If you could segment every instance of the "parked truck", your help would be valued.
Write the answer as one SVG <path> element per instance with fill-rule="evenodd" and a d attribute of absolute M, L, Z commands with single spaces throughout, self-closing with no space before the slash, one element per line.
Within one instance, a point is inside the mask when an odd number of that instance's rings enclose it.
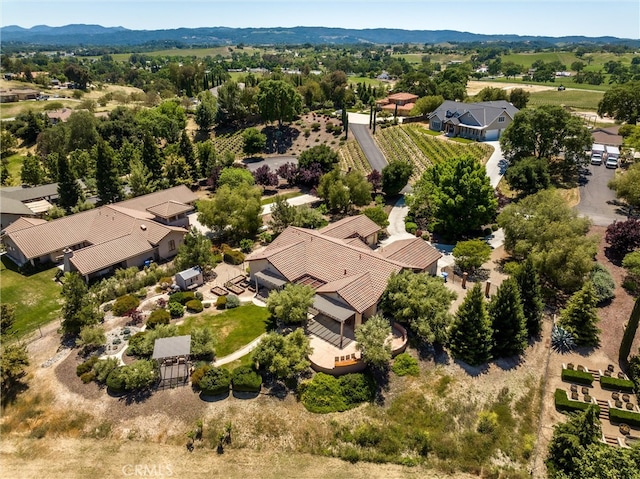
<path fill-rule="evenodd" d="M 608 168 L 616 168 L 619 166 L 619 162 L 620 152 L 618 148 L 614 146 L 606 146 L 606 162 L 605 166 Z"/>
<path fill-rule="evenodd" d="M 598 165 L 602 164 L 603 159 L 606 151 L 605 146 L 601 144 L 593 144 L 591 152 L 591 164 Z"/>

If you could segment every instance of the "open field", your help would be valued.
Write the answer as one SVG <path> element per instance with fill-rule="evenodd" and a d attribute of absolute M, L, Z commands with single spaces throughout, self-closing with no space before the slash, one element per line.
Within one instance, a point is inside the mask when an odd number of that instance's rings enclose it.
<path fill-rule="evenodd" d="M 551 89 L 557 89 L 558 86 L 562 85 L 571 89 L 575 89 L 597 91 L 607 92 L 613 85 L 608 83 L 608 75 L 605 75 L 605 81 L 600 85 L 594 85 L 574 83 L 572 77 L 560 78 L 556 78 L 554 82 L 536 82 L 531 80 L 524 82 L 519 78 L 509 78 L 509 79 L 502 77 L 489 80 L 485 79 L 481 80 L 490 83 L 495 84 L 490 86 L 498 87 L 502 83 L 511 85 L 517 88 L 523 88 L 526 86 L 534 86 L 547 87 Z"/>
<path fill-rule="evenodd" d="M 140 55 L 155 57 L 185 57 L 206 58 L 207 56 L 214 57 L 218 55 L 225 57 L 230 57 L 233 51 L 237 51 L 244 52 L 250 55 L 256 52 L 264 51 L 261 49 L 250 47 L 245 47 L 241 50 L 237 50 L 235 47 L 221 46 L 223 47 L 205 48 L 195 48 L 181 49 L 175 48 L 145 52 L 141 52 Z M 131 53 L 118 53 L 110 55 L 114 61 L 124 62 L 129 60 Z M 89 58 L 100 58 L 98 57 L 86 57 Z"/>
<path fill-rule="evenodd" d="M 536 107 L 544 105 L 552 105 L 570 107 L 575 109 L 596 111 L 598 107 L 598 103 L 602 100 L 604 93 L 600 92 L 589 91 L 568 89 L 564 91 L 555 90 L 551 90 L 531 93 L 527 106 Z"/>
<path fill-rule="evenodd" d="M 60 284 L 53 280 L 58 269 L 54 267 L 29 275 L 23 275 L 19 273 L 14 263 L 3 254 L 1 261 L 0 272 L 0 295 L 2 303 L 11 303 L 16 305 L 16 320 L 14 324 L 14 329 L 18 336 L 22 336 L 57 318 L 61 307 Z"/>
<path fill-rule="evenodd" d="M 582 58 L 577 57 L 574 52 L 565 52 L 559 51 L 557 52 L 543 52 L 521 53 L 514 53 L 501 56 L 502 62 L 511 62 L 525 66 L 526 68 L 530 68 L 532 64 L 539 60 L 547 63 L 559 61 L 569 69 L 572 63 L 576 61 L 581 61 L 587 65 L 586 70 L 599 71 L 607 61 L 619 61 L 626 65 L 630 65 L 634 55 L 633 53 L 618 54 L 601 52 L 589 53 Z M 588 64 L 587 58 L 592 58 L 591 63 Z"/>
<path fill-rule="evenodd" d="M 180 334 L 189 334 L 192 329 L 202 327 L 209 327 L 216 339 L 216 345 L 215 349 L 217 357 L 223 357 L 237 350 L 262 334 L 266 331 L 269 314 L 266 308 L 247 303 L 237 308 L 227 310 L 219 314 L 204 314 L 189 316 L 179 327 Z"/>
<path fill-rule="evenodd" d="M 405 59 L 409 64 L 418 64 L 422 63 L 422 57 L 429 57 L 431 63 L 437 63 L 446 64 L 451 61 L 465 61 L 470 60 L 472 54 L 464 55 L 453 53 L 409 53 L 405 54 L 396 54 L 392 55 Z"/>

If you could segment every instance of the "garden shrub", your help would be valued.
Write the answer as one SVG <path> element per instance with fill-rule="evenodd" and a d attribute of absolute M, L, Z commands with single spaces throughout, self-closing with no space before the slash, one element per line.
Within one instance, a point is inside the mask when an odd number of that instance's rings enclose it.
<path fill-rule="evenodd" d="M 195 368 L 191 376 L 191 381 L 193 386 L 199 387 L 200 382 L 204 376 L 212 367 L 211 365 L 207 364 L 202 364 Z"/>
<path fill-rule="evenodd" d="M 240 247 L 242 252 L 245 253 L 250 253 L 252 250 L 254 243 L 254 241 L 248 238 L 245 238 L 240 241 Z"/>
<path fill-rule="evenodd" d="M 392 371 L 399 376 L 411 375 L 412 376 L 418 376 L 420 372 L 417 360 L 407 353 L 402 353 L 395 357 L 392 368 Z"/>
<path fill-rule="evenodd" d="M 91 357 L 82 363 L 78 365 L 76 369 L 76 373 L 79 377 L 88 372 L 92 370 L 94 366 L 98 361 L 99 360 L 97 356 L 91 356 Z"/>
<path fill-rule="evenodd" d="M 116 393 L 121 393 L 125 391 L 125 381 L 123 371 L 124 366 L 120 366 L 112 371 L 108 376 L 106 382 L 107 387 L 111 392 Z"/>
<path fill-rule="evenodd" d="M 106 303 L 103 307 L 103 311 L 106 312 L 111 311 L 113 307 L 113 303 Z"/>
<path fill-rule="evenodd" d="M 375 382 L 370 376 L 359 373 L 348 374 L 338 378 L 322 373 L 317 373 L 311 381 L 307 381 L 301 384 L 299 392 L 300 398 L 307 410 L 318 413 L 340 412 L 354 407 L 360 403 L 372 400 L 375 394 Z"/>
<path fill-rule="evenodd" d="M 226 307 L 227 300 L 226 296 L 219 296 L 216 301 L 216 305 L 217 309 L 225 309 Z"/>
<path fill-rule="evenodd" d="M 118 316 L 122 316 L 126 313 L 138 307 L 140 301 L 135 296 L 129 295 L 125 295 L 116 299 L 115 303 L 113 304 L 112 311 L 114 315 Z"/>
<path fill-rule="evenodd" d="M 609 377 L 604 375 L 600 377 L 600 383 L 602 388 L 605 389 L 620 391 L 624 392 L 633 393 L 634 391 L 634 384 L 631 380 Z"/>
<path fill-rule="evenodd" d="M 599 304 L 612 300 L 615 295 L 615 283 L 609 271 L 603 265 L 596 263 L 593 268 L 590 275 L 592 284 L 593 284 L 596 296 Z"/>
<path fill-rule="evenodd" d="M 231 380 L 230 372 L 226 369 L 213 367 L 207 371 L 199 382 L 198 385 L 203 394 L 207 396 L 213 396 L 223 394 L 229 391 Z"/>
<path fill-rule="evenodd" d="M 95 373 L 95 379 L 97 383 L 104 384 L 108 377 L 111 372 L 116 369 L 119 365 L 119 360 L 113 357 L 105 360 L 100 360 L 96 362 L 93 368 L 93 372 Z"/>
<path fill-rule="evenodd" d="M 183 305 L 177 302 L 170 302 L 168 307 L 169 313 L 172 318 L 178 318 L 183 316 L 184 314 L 184 309 Z"/>
<path fill-rule="evenodd" d="M 138 332 L 131 336 L 129 340 L 129 345 L 127 351 L 127 355 L 142 355 L 142 347 L 145 341 L 147 333 L 145 332 Z"/>
<path fill-rule="evenodd" d="M 418 227 L 416 223 L 411 222 L 407 222 L 406 224 L 405 222 L 405 228 L 408 233 L 413 234 L 417 231 Z"/>
<path fill-rule="evenodd" d="M 250 366 L 240 366 L 233 371 L 231 380 L 234 391 L 259 392 L 262 384 L 262 377 Z"/>
<path fill-rule="evenodd" d="M 204 298 L 202 293 L 199 291 L 195 291 L 194 294 L 195 299 L 200 300 L 198 301 L 203 301 Z"/>
<path fill-rule="evenodd" d="M 201 301 L 197 299 L 193 299 L 186 303 L 186 307 L 189 312 L 194 313 L 199 313 L 203 311 L 203 305 Z"/>
<path fill-rule="evenodd" d="M 237 295 L 230 294 L 226 296 L 226 307 L 227 309 L 231 309 L 236 308 L 240 306 L 240 300 Z"/>
<path fill-rule="evenodd" d="M 640 427 L 640 413 L 614 408 L 610 408 L 609 415 L 611 422 L 619 423 L 623 423 L 627 424 L 631 426 Z"/>
<path fill-rule="evenodd" d="M 204 302 L 203 305 L 204 308 L 207 309 L 211 307 L 211 303 L 209 302 Z"/>
<path fill-rule="evenodd" d="M 170 295 L 169 299 L 169 303 L 178 303 L 184 306 L 188 302 L 196 298 L 195 293 L 190 291 L 182 292 L 179 291 Z"/>
<path fill-rule="evenodd" d="M 556 389 L 554 394 L 555 404 L 556 408 L 560 411 L 564 411 L 571 412 L 579 410 L 584 411 L 593 403 L 580 401 L 570 400 L 567 396 L 566 391 L 562 389 Z M 600 408 L 596 406 L 597 413 L 599 414 Z"/>
<path fill-rule="evenodd" d="M 584 371 L 575 370 L 567 369 L 562 369 L 562 380 L 591 386 L 594 379 L 592 374 L 588 372 Z"/>
<path fill-rule="evenodd" d="M 80 377 L 81 381 L 86 384 L 93 381 L 94 380 L 96 376 L 95 372 L 92 370 L 82 374 Z"/>
<path fill-rule="evenodd" d="M 148 329 L 154 329 L 157 325 L 162 324 L 169 324 L 171 318 L 171 314 L 167 310 L 163 309 L 153 310 L 147 320 L 146 323 Z"/>
<path fill-rule="evenodd" d="M 234 265 L 239 265 L 243 263 L 245 259 L 245 255 L 240 251 L 230 249 L 226 249 L 223 254 L 223 262 Z"/>

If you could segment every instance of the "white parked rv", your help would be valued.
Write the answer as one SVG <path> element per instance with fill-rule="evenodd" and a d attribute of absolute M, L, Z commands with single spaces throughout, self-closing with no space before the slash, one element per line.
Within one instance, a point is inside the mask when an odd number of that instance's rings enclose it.
<path fill-rule="evenodd" d="M 592 146 L 591 157 L 591 163 L 597 165 L 601 165 L 606 151 L 605 146 L 601 144 L 593 144 Z"/>

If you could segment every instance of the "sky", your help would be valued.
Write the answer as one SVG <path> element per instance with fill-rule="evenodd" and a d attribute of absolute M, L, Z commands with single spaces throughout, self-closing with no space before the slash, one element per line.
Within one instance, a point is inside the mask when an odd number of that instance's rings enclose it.
<path fill-rule="evenodd" d="M 80 23 L 101 25 L 106 27 L 121 26 L 131 29 L 144 30 L 222 26 L 227 27 L 273 27 L 318 26 L 362 29 L 369 28 L 398 28 L 410 30 L 454 30 L 485 34 L 509 34 L 551 36 L 579 35 L 590 36 L 614 36 L 622 38 L 640 39 L 640 0 L 634 0 L 350 0 L 181 0 L 2 0 L 0 7 L 1 26 L 16 25 L 27 28 L 37 25 L 61 26 Z"/>

